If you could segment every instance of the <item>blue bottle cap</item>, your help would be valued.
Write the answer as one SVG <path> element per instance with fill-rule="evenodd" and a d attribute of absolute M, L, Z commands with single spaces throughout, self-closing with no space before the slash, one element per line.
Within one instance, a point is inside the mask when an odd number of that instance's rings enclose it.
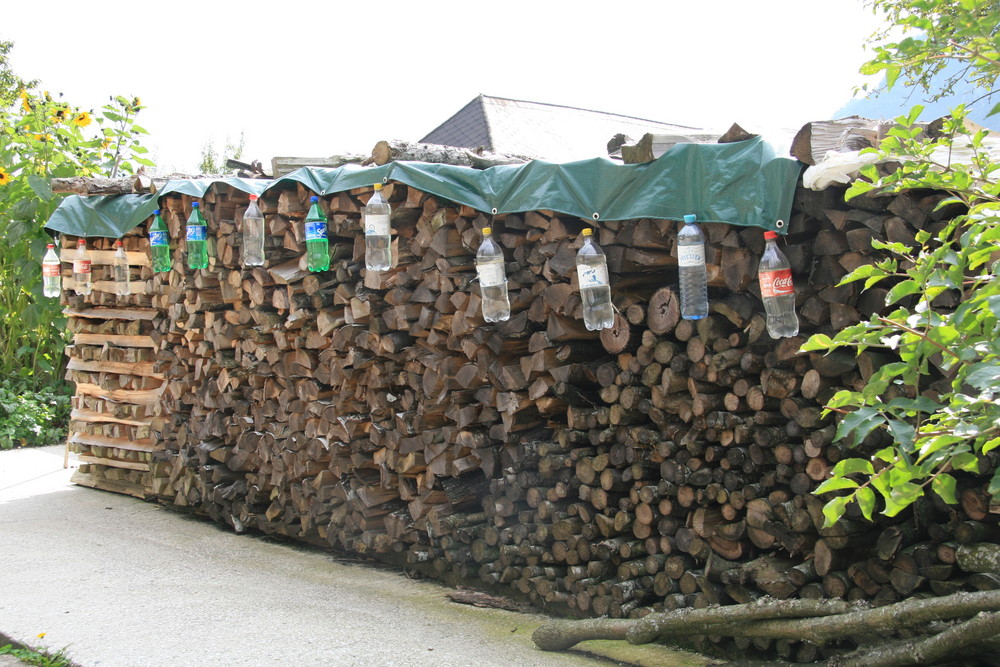
<path fill-rule="evenodd" d="M 191 208 L 199 208 L 199 202 L 192 202 L 191 206 L 193 207 Z"/>
<path fill-rule="evenodd" d="M 153 212 L 154 215 L 160 215 L 161 212 L 160 209 L 155 209 Z"/>
<path fill-rule="evenodd" d="M 684 222 L 687 223 L 694 223 L 696 220 L 696 215 L 692 214 L 688 214 L 684 216 Z"/>
<path fill-rule="evenodd" d="M 309 201 L 314 203 L 318 201 L 318 196 L 311 196 Z"/>

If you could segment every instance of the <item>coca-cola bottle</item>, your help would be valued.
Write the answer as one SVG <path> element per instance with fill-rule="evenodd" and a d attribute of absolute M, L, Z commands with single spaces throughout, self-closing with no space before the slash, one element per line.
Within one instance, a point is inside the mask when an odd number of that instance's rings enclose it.
<path fill-rule="evenodd" d="M 767 329 L 772 338 L 791 337 L 798 335 L 799 324 L 795 309 L 795 295 L 791 270 L 789 261 L 776 245 L 777 233 L 768 231 L 764 233 L 766 246 L 760 261 L 758 271 L 761 293 L 767 317 Z"/>

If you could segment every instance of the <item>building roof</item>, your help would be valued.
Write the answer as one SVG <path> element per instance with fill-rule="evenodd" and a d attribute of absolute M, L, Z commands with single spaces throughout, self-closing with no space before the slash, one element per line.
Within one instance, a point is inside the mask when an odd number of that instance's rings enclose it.
<path fill-rule="evenodd" d="M 451 117 L 420 140 L 420 142 L 470 148 L 483 147 L 491 152 L 531 157 L 557 162 L 586 159 L 608 155 L 608 143 L 616 134 L 623 134 L 635 140 L 647 133 L 693 136 L 702 132 L 697 128 L 578 108 L 495 97 L 480 94 Z"/>

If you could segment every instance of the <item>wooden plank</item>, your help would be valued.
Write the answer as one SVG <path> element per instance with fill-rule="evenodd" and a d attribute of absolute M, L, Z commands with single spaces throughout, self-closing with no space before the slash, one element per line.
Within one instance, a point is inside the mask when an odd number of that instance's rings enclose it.
<path fill-rule="evenodd" d="M 77 383 L 76 394 L 91 396 L 114 402 L 137 404 L 142 405 L 157 404 L 166 386 L 166 382 L 158 389 L 142 390 L 107 390 L 95 384 L 89 383 Z"/>
<path fill-rule="evenodd" d="M 92 263 L 96 265 L 111 265 L 115 254 L 114 250 L 101 251 L 95 250 L 89 250 Z M 151 267 L 151 260 L 149 254 L 142 252 L 125 252 L 130 266 L 134 266 Z M 76 248 L 63 248 L 60 253 L 60 262 L 71 263 L 77 251 Z"/>
<path fill-rule="evenodd" d="M 63 310 L 63 314 L 69 317 L 77 317 L 95 319 L 117 319 L 134 321 L 137 320 L 155 320 L 160 314 L 158 310 L 151 308 L 132 308 L 128 309 L 95 307 L 86 309 L 75 309 L 67 308 Z"/>
<path fill-rule="evenodd" d="M 154 372 L 154 362 L 149 361 L 135 362 L 91 361 L 87 361 L 71 358 L 66 369 L 89 372 L 126 374 L 164 380 L 164 374 Z"/>
<path fill-rule="evenodd" d="M 71 476 L 71 482 L 79 485 L 102 490 L 131 495 L 144 500 L 151 495 L 145 488 L 138 485 L 119 480 L 112 480 L 104 479 L 78 470 Z"/>
<path fill-rule="evenodd" d="M 157 346 L 150 336 L 133 335 L 96 334 L 80 333 L 74 334 L 74 344 L 79 345 L 102 345 L 109 344 L 120 347 L 138 347 L 155 349 Z"/>
<path fill-rule="evenodd" d="M 133 441 L 121 438 L 113 438 L 83 433 L 74 432 L 69 440 L 70 444 L 91 446 L 110 447 L 124 450 L 150 452 L 162 450 L 162 447 L 153 443 L 152 439 L 141 439 Z"/>
<path fill-rule="evenodd" d="M 96 291 L 111 293 L 115 293 L 116 285 L 115 281 L 92 281 L 92 288 Z M 144 295 L 148 293 L 146 281 L 140 280 L 134 280 L 130 282 L 130 294 L 139 294 Z M 63 278 L 62 285 L 63 289 L 75 291 L 76 283 L 72 278 Z"/>
<path fill-rule="evenodd" d="M 150 426 L 152 423 L 152 418 L 146 420 L 118 418 L 110 414 L 78 409 L 73 409 L 69 418 L 73 420 L 94 423 L 112 423 L 135 426 Z"/>
<path fill-rule="evenodd" d="M 85 454 L 80 454 L 77 459 L 82 463 L 100 465 L 108 467 L 122 468 L 127 469 L 143 471 L 149 471 L 150 467 L 148 463 L 98 457 Z"/>

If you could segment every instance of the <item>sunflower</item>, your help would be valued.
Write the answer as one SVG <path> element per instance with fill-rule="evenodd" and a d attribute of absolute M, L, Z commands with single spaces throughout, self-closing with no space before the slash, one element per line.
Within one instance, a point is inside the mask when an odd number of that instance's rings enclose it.
<path fill-rule="evenodd" d="M 30 102 L 28 93 L 25 91 L 21 91 L 19 95 L 21 103 L 21 105 L 25 112 L 29 112 L 29 113 L 33 110 Z"/>
<path fill-rule="evenodd" d="M 91 124 L 92 120 L 91 115 L 87 112 L 81 112 L 72 117 L 72 123 L 78 127 L 85 127 Z"/>
<path fill-rule="evenodd" d="M 67 116 L 68 110 L 64 108 L 59 108 L 54 111 L 52 118 L 52 121 L 57 124 L 62 122 L 66 120 Z"/>
<path fill-rule="evenodd" d="M 7 185 L 12 179 L 9 173 L 5 171 L 1 166 L 0 169 L 0 186 Z"/>

